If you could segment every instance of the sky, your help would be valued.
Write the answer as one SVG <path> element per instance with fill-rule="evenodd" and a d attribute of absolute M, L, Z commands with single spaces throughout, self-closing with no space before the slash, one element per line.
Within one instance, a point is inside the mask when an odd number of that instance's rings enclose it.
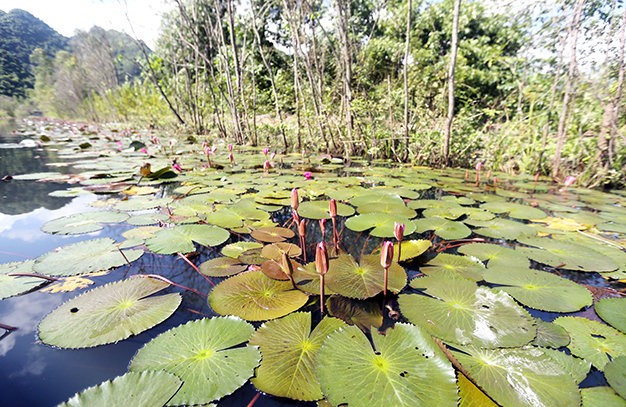
<path fill-rule="evenodd" d="M 17 8 L 27 11 L 44 22 L 64 36 L 72 36 L 76 30 L 88 31 L 92 26 L 97 25 L 105 29 L 113 29 L 127 33 L 144 41 L 149 47 L 154 48 L 158 36 L 162 13 L 172 8 L 174 2 L 165 0 L 0 0 L 0 10 L 7 12 L 12 9 Z"/>

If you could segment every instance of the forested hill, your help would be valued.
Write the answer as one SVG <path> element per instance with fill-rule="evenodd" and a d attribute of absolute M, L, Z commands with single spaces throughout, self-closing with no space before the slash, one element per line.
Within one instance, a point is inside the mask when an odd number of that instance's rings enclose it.
<path fill-rule="evenodd" d="M 27 89 L 34 86 L 34 77 L 30 68 L 30 55 L 37 48 L 43 49 L 46 54 L 53 56 L 58 51 L 68 47 L 68 39 L 57 32 L 45 23 L 26 11 L 18 9 L 14 9 L 7 13 L 0 9 L 0 95 L 24 97 Z"/>

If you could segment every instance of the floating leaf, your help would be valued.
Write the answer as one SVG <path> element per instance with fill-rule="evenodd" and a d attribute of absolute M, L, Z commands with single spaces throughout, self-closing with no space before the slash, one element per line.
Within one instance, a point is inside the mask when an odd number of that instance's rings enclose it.
<path fill-rule="evenodd" d="M 329 335 L 318 355 L 318 364 L 316 373 L 324 394 L 333 406 L 345 403 L 352 406 L 393 407 L 440 406 L 456 406 L 458 401 L 454 371 L 451 365 L 427 333 L 418 327 L 398 322 L 383 335 L 378 334 L 375 330 L 371 330 L 372 345 L 366 336 L 356 327 L 346 327 Z"/>
<path fill-rule="evenodd" d="M 572 354 L 590 361 L 598 370 L 603 370 L 605 366 L 610 360 L 626 354 L 626 336 L 613 328 L 599 322 L 577 317 L 559 317 L 553 322 L 565 328 L 571 337 L 571 341 L 568 347 Z"/>
<path fill-rule="evenodd" d="M 258 242 L 253 242 L 243 241 L 241 242 L 232 243 L 227 245 L 222 248 L 221 253 L 225 256 L 233 258 L 237 258 L 243 253 L 248 250 L 258 248 L 262 248 L 264 245 Z"/>
<path fill-rule="evenodd" d="M 258 321 L 274 319 L 288 314 L 302 307 L 308 299 L 308 295 L 298 290 L 293 289 L 291 282 L 274 280 L 266 276 L 261 271 L 249 271 L 234 276 L 220 283 L 211 290 L 208 301 L 213 310 L 222 315 L 235 315 L 250 321 Z"/>
<path fill-rule="evenodd" d="M 233 275 L 245 271 L 248 266 L 240 263 L 239 260 L 228 257 L 219 257 L 207 261 L 200 264 L 199 268 L 202 273 L 208 276 L 215 277 L 224 277 Z"/>
<path fill-rule="evenodd" d="M 228 231 L 219 227 L 211 225 L 181 225 L 168 228 L 164 228 L 160 231 L 156 233 L 154 237 L 146 241 L 147 247 L 155 253 L 164 254 L 171 254 L 179 252 L 184 253 L 195 251 L 194 241 L 205 246 L 217 246 L 226 241 L 230 235 Z"/>
<path fill-rule="evenodd" d="M 282 242 L 278 242 L 268 245 L 264 246 L 261 252 L 262 256 L 268 259 L 279 260 L 282 258 L 283 253 L 287 254 L 290 257 L 297 257 L 301 255 L 302 251 L 299 246 L 295 245 L 291 243 Z"/>
<path fill-rule="evenodd" d="M 410 219 L 415 217 L 417 214 L 415 210 L 409 208 L 405 205 L 403 201 L 393 203 L 388 202 L 378 203 L 369 203 L 358 206 L 357 209 L 360 214 L 373 213 L 383 213 L 405 217 Z"/>
<path fill-rule="evenodd" d="M 488 261 L 487 266 L 492 267 L 496 265 L 509 266 L 513 265 L 518 266 L 526 266 L 530 267 L 530 263 L 526 256 L 510 248 L 495 244 L 485 243 L 472 243 L 461 246 L 458 250 L 458 252 L 466 255 L 475 257 L 483 261 Z"/>
<path fill-rule="evenodd" d="M 215 317 L 217 318 L 195 320 L 169 330 L 156 337 L 139 350 L 130 363 L 130 371 L 162 370 L 174 374 L 183 380 L 183 385 L 170 401 L 169 405 L 184 405 L 205 404 L 219 399 L 233 392 L 243 385 L 253 374 L 254 369 L 259 363 L 261 356 L 257 348 L 249 346 L 241 347 L 240 345 L 248 341 L 254 332 L 254 328 L 246 322 L 234 317 Z"/>
<path fill-rule="evenodd" d="M 604 371 L 606 379 L 609 384 L 618 394 L 626 399 L 626 356 L 621 356 L 614 359 L 605 365 Z"/>
<path fill-rule="evenodd" d="M 596 302 L 595 307 L 596 314 L 606 322 L 623 333 L 626 333 L 626 321 L 624 317 L 626 314 L 626 298 L 603 298 Z"/>
<path fill-rule="evenodd" d="M 479 206 L 481 208 L 497 214 L 508 213 L 508 216 L 512 218 L 525 220 L 546 218 L 546 213 L 539 209 L 526 205 L 518 204 L 510 202 L 488 202 Z"/>
<path fill-rule="evenodd" d="M 131 372 L 89 388 L 79 393 L 60 405 L 60 407 L 102 407 L 127 405 L 131 399 L 134 407 L 142 407 L 161 406 L 166 404 L 182 385 L 181 380 L 174 375 L 163 371 L 147 371 L 138 373 Z"/>
<path fill-rule="evenodd" d="M 518 306 L 512 298 L 505 293 L 492 291 L 485 287 L 479 287 L 473 282 L 460 277 L 454 278 L 428 276 L 411 280 L 411 287 L 426 289 L 426 293 L 437 298 L 414 294 L 401 294 L 398 300 L 402 314 L 410 321 L 425 328 L 433 335 L 445 341 L 463 345 L 470 344 L 487 348 L 522 346 L 534 339 L 536 331 L 532 319 L 525 310 Z"/>
<path fill-rule="evenodd" d="M 467 350 L 469 354 L 453 352 L 454 355 L 471 376 L 498 404 L 506 406 L 546 406 L 555 407 L 560 406 L 567 407 L 580 405 L 581 400 L 577 384 L 564 368 L 551 358 L 541 348 L 513 349 L 481 349 L 473 348 Z"/>
<path fill-rule="evenodd" d="M 626 223 L 605 222 L 604 223 L 600 223 L 596 225 L 596 228 L 602 231 L 610 232 L 614 232 L 624 234 L 626 234 Z"/>
<path fill-rule="evenodd" d="M 381 213 L 368 213 L 351 217 L 345 222 L 345 226 L 349 229 L 354 231 L 361 232 L 373 228 L 370 232 L 371 236 L 386 238 L 394 237 L 394 226 L 396 222 L 406 225 L 405 235 L 409 235 L 415 231 L 415 225 L 406 217 L 391 214 Z"/>
<path fill-rule="evenodd" d="M 554 312 L 574 312 L 593 303 L 592 295 L 585 287 L 569 280 L 547 272 L 514 266 L 504 267 L 488 268 L 483 275 L 486 282 L 499 285 L 493 290 L 501 290 L 506 292 L 522 304 L 535 309 Z"/>
<path fill-rule="evenodd" d="M 291 230 L 286 228 L 278 227 L 266 227 L 264 228 L 260 228 L 251 232 L 251 236 L 255 239 L 261 242 L 273 243 L 276 242 L 282 242 L 286 240 L 295 236 L 295 233 Z"/>
<path fill-rule="evenodd" d="M 443 239 L 449 240 L 454 239 L 461 239 L 471 235 L 471 230 L 461 222 L 457 222 L 439 217 L 429 217 L 427 218 L 423 218 L 413 221 L 417 232 L 422 233 L 429 230 L 433 230 L 435 234 Z"/>
<path fill-rule="evenodd" d="M 584 388 L 580 390 L 582 398 L 582 407 L 626 407 L 626 400 L 618 395 L 614 390 L 607 386 L 595 387 Z"/>
<path fill-rule="evenodd" d="M 322 219 L 331 219 L 329 211 L 329 201 L 306 201 L 301 203 L 298 208 L 298 214 L 304 218 L 317 220 Z M 354 208 L 348 205 L 341 203 L 337 203 L 337 215 L 347 217 L 352 216 L 355 212 Z"/>
<path fill-rule="evenodd" d="M 6 263 L 0 264 L 0 300 L 24 293 L 34 289 L 47 282 L 45 279 L 33 277 L 17 276 L 10 276 L 7 274 L 33 273 L 34 260 L 27 260 L 29 261 Z"/>
<path fill-rule="evenodd" d="M 475 281 L 479 281 L 483 279 L 483 275 L 485 268 L 483 264 L 466 256 L 457 255 L 445 253 L 441 253 L 429 261 L 421 270 L 424 274 L 431 275 L 436 274 L 442 270 L 454 272 L 463 277 Z"/>
<path fill-rule="evenodd" d="M 109 238 L 99 238 L 80 242 L 65 246 L 61 248 L 43 255 L 37 259 L 33 267 L 35 271 L 41 274 L 52 276 L 69 276 L 82 274 L 86 274 L 98 271 L 106 270 L 124 265 L 128 262 L 133 262 L 143 255 L 143 251 L 139 250 L 126 250 L 120 251 L 113 240 Z"/>
<path fill-rule="evenodd" d="M 221 208 L 204 216 L 207 223 L 224 228 L 232 229 L 233 228 L 237 228 L 243 226 L 244 218 L 234 211 L 230 209 L 226 208 Z"/>
<path fill-rule="evenodd" d="M 400 261 L 405 261 L 413 259 L 421 255 L 427 251 L 432 245 L 432 241 L 424 239 L 420 239 L 418 240 L 410 240 L 402 242 L 402 247 Z M 394 253 L 398 253 L 398 243 L 394 243 Z"/>
<path fill-rule="evenodd" d="M 263 392 L 277 396 L 306 401 L 320 400 L 323 396 L 319 384 L 314 374 L 318 352 L 327 336 L 345 324 L 340 319 L 325 317 L 311 333 L 311 314 L 298 312 L 273 321 L 266 322 L 257 330 L 250 340 L 250 345 L 258 345 L 263 358 L 252 381 L 256 388 Z"/>
<path fill-rule="evenodd" d="M 329 314 L 342 320 L 350 325 L 355 325 L 365 332 L 370 332 L 370 328 L 380 328 L 383 323 L 382 309 L 378 300 L 374 298 L 370 298 L 365 300 L 360 300 L 352 299 L 341 296 L 336 296 L 332 295 L 326 302 L 326 304 Z"/>
<path fill-rule="evenodd" d="M 513 240 L 524 235 L 535 235 L 536 233 L 532 227 L 517 221 L 497 218 L 489 221 L 481 221 L 469 219 L 464 220 L 463 222 L 472 226 L 477 226 L 478 228 L 473 230 L 476 234 L 496 239 L 502 239 Z"/>
<path fill-rule="evenodd" d="M 102 229 L 104 227 L 99 223 L 119 223 L 124 221 L 129 217 L 126 213 L 107 211 L 95 211 L 91 212 L 79 213 L 46 222 L 42 227 L 42 232 L 53 234 L 78 234 L 94 232 Z"/>
<path fill-rule="evenodd" d="M 569 345 L 570 340 L 570 336 L 564 328 L 551 322 L 547 322 L 540 320 L 536 321 L 537 332 L 536 337 L 533 341 L 533 344 L 540 347 L 548 347 L 556 349 Z"/>
<path fill-rule="evenodd" d="M 164 321 L 174 312 L 181 302 L 181 297 L 176 293 L 150 297 L 150 295 L 167 288 L 169 284 L 151 278 L 135 277 L 98 287 L 66 302 L 45 317 L 39 325 L 39 336 L 43 343 L 64 348 L 82 348 L 117 342 L 144 331 Z"/>
<path fill-rule="evenodd" d="M 458 379 L 460 402 L 459 407 L 498 407 L 498 405 L 487 395 L 479 388 L 475 385 L 463 374 L 459 372 L 457 375 Z"/>
<path fill-rule="evenodd" d="M 612 271 L 617 269 L 618 265 L 611 259 L 606 256 L 603 256 L 598 252 L 579 244 L 565 242 L 547 238 L 526 238 L 522 239 L 517 239 L 522 243 L 533 247 L 518 247 L 517 251 L 538 262 L 544 264 L 557 268 L 580 271 Z"/>
<path fill-rule="evenodd" d="M 358 264 L 350 254 L 342 254 L 337 258 L 331 260 L 329 264 L 329 270 L 325 277 L 328 288 L 334 292 L 350 298 L 356 298 L 363 299 L 372 297 L 383 291 L 384 285 L 384 270 L 380 263 L 380 256 L 376 255 L 363 256 Z M 389 269 L 388 274 L 388 290 L 395 293 L 399 292 L 406 286 L 407 276 L 403 267 L 393 263 Z"/>

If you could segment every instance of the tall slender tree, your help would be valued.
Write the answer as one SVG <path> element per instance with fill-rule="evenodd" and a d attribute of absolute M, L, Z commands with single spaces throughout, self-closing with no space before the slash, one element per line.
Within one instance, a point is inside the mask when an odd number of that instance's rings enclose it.
<path fill-rule="evenodd" d="M 451 43 L 450 58 L 448 70 L 448 110 L 444 138 L 443 154 L 444 156 L 444 165 L 448 166 L 449 162 L 451 135 L 452 124 L 454 119 L 455 95 L 455 89 L 454 78 L 458 47 L 458 31 L 461 1 L 462 0 L 455 0 L 454 5 L 452 30 Z"/>

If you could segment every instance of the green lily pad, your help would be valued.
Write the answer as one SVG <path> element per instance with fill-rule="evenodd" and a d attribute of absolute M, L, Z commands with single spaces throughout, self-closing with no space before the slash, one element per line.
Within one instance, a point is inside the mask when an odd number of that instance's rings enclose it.
<path fill-rule="evenodd" d="M 469 236 L 472 232 L 465 224 L 440 217 L 428 217 L 419 219 L 413 221 L 417 232 L 422 233 L 429 230 L 433 230 L 435 234 L 443 239 L 449 240 L 456 239 L 461 239 Z"/>
<path fill-rule="evenodd" d="M 553 323 L 564 327 L 571 337 L 571 343 L 567 346 L 573 355 L 583 358 L 589 361 L 599 370 L 603 370 L 605 366 L 610 360 L 626 354 L 626 336 L 613 328 L 598 322 L 579 317 L 559 317 Z"/>
<path fill-rule="evenodd" d="M 232 243 L 227 245 L 222 248 L 221 253 L 225 256 L 233 258 L 237 258 L 242 254 L 248 250 L 253 249 L 262 248 L 264 244 L 257 242 L 253 242 L 243 241 L 241 242 Z"/>
<path fill-rule="evenodd" d="M 622 234 L 626 234 L 626 224 L 622 223 L 610 222 L 604 222 L 596 225 L 596 228 L 602 231 L 610 232 L 614 232 Z"/>
<path fill-rule="evenodd" d="M 331 219 L 329 208 L 329 201 L 306 201 L 301 203 L 298 208 L 298 214 L 304 218 L 317 220 L 322 219 Z M 354 208 L 348 205 L 341 203 L 337 203 L 337 215 L 347 217 L 352 216 L 355 212 Z"/>
<path fill-rule="evenodd" d="M 384 287 L 384 270 L 380 263 L 380 256 L 376 255 L 371 255 L 363 256 L 358 264 L 350 254 L 342 254 L 337 258 L 330 260 L 329 266 L 329 270 L 325 278 L 325 282 L 329 289 L 338 294 L 351 298 L 356 298 L 363 299 L 372 297 L 383 291 Z M 395 293 L 399 292 L 406 286 L 407 276 L 403 267 L 393 263 L 388 271 L 388 290 Z"/>
<path fill-rule="evenodd" d="M 594 387 L 584 388 L 580 390 L 582 399 L 582 407 L 626 407 L 626 400 L 616 393 L 614 390 L 607 386 L 602 386 L 600 387 Z"/>
<path fill-rule="evenodd" d="M 45 317 L 39 325 L 39 336 L 43 343 L 64 348 L 82 348 L 117 342 L 142 332 L 162 322 L 174 313 L 181 302 L 181 296 L 176 293 L 150 297 L 149 296 L 168 287 L 167 283 L 150 278 L 134 277 L 105 285 L 86 292 L 66 302 Z"/>
<path fill-rule="evenodd" d="M 468 379 L 465 375 L 458 371 L 457 376 L 457 382 L 459 389 L 460 402 L 458 407 L 498 407 L 498 405 L 485 393 Z"/>
<path fill-rule="evenodd" d="M 384 336 L 379 334 L 374 330 L 371 331 L 373 346 L 366 336 L 356 327 L 346 327 L 329 335 L 319 353 L 316 374 L 321 385 L 322 391 L 333 406 L 346 403 L 352 406 L 393 407 L 438 406 L 456 406 L 458 400 L 454 370 L 444 355 L 426 332 L 419 327 L 397 322 L 394 327 L 387 330 Z"/>
<path fill-rule="evenodd" d="M 375 204 L 399 204 L 404 205 L 404 202 L 400 196 L 392 191 L 386 191 L 378 189 L 379 190 L 366 190 L 356 195 L 350 200 L 350 204 L 356 207 L 364 205 Z"/>
<path fill-rule="evenodd" d="M 372 213 L 384 213 L 393 215 L 402 216 L 410 219 L 415 217 L 417 214 L 415 210 L 407 207 L 403 202 L 393 203 L 385 202 L 380 203 L 369 203 L 361 205 L 357 207 L 357 211 L 361 214 Z"/>
<path fill-rule="evenodd" d="M 311 313 L 297 312 L 286 316 L 282 318 L 264 323 L 255 333 L 250 340 L 249 344 L 259 346 L 263 358 L 261 364 L 258 368 L 252 382 L 258 390 L 280 397 L 286 397 L 297 400 L 308 401 L 320 400 L 323 396 L 319 384 L 314 374 L 318 352 L 327 336 L 341 327 L 345 326 L 344 322 L 335 318 L 325 317 L 311 333 Z"/>
<path fill-rule="evenodd" d="M 120 248 L 127 248 L 137 246 L 145 243 L 145 239 L 146 240 L 154 236 L 155 233 L 161 230 L 161 228 L 157 226 L 141 226 L 136 228 L 130 229 L 121 234 L 127 240 L 120 244 Z"/>
<path fill-rule="evenodd" d="M 360 300 L 352 299 L 337 295 L 333 295 L 328 298 L 326 305 L 329 314 L 342 320 L 350 325 L 355 325 L 360 328 L 363 332 L 370 332 L 370 328 L 380 328 L 383 323 L 383 317 L 380 303 L 376 298 L 372 298 L 364 300 Z"/>
<path fill-rule="evenodd" d="M 138 226 L 143 226 L 154 225 L 160 222 L 164 222 L 168 220 L 168 215 L 161 213 L 146 213 L 132 216 L 127 219 L 126 222 L 131 225 Z"/>
<path fill-rule="evenodd" d="M 535 235 L 536 231 L 531 227 L 521 222 L 505 219 L 497 218 L 487 221 L 474 220 L 469 218 L 464 220 L 465 223 L 478 228 L 473 230 L 473 232 L 479 235 L 497 239 L 501 239 L 514 240 L 521 236 L 528 235 Z"/>
<path fill-rule="evenodd" d="M 501 405 L 508 406 L 555 406 L 569 407 L 580 405 L 581 399 L 576 382 L 561 365 L 539 348 L 517 349 L 483 349 L 473 348 L 465 350 L 470 354 L 453 351 L 454 355 L 475 381 L 496 401 Z"/>
<path fill-rule="evenodd" d="M 463 345 L 471 344 L 486 348 L 523 346 L 534 339 L 536 331 L 533 320 L 525 310 L 517 305 L 513 299 L 504 292 L 495 292 L 485 287 L 479 287 L 471 281 L 460 277 L 454 278 L 428 276 L 411 280 L 411 286 L 420 289 L 426 289 L 426 293 L 436 298 L 415 294 L 401 294 L 398 300 L 402 314 L 410 321 L 425 328 L 433 335 L 445 341 Z"/>
<path fill-rule="evenodd" d="M 608 383 L 618 394 L 626 399 L 626 356 L 621 356 L 614 359 L 605 365 L 604 373 Z"/>
<path fill-rule="evenodd" d="M 291 230 L 286 228 L 280 227 L 265 227 L 254 230 L 250 233 L 253 238 L 261 242 L 272 243 L 278 242 L 282 242 L 286 240 L 295 236 L 295 233 Z"/>
<path fill-rule="evenodd" d="M 249 271 L 234 276 L 220 283 L 212 289 L 208 299 L 210 305 L 214 311 L 222 315 L 235 315 L 250 321 L 259 321 L 279 318 L 301 308 L 308 301 L 308 295 L 299 290 L 295 290 L 290 281 L 284 281 L 274 280 L 259 271 Z"/>
<path fill-rule="evenodd" d="M 195 320 L 169 330 L 154 338 L 140 349 L 131 361 L 129 370 L 134 372 L 162 370 L 175 375 L 183 380 L 183 385 L 170 401 L 170 405 L 189 405 L 210 403 L 232 393 L 244 384 L 252 375 L 261 358 L 260 353 L 256 347 L 246 346 L 238 346 L 248 341 L 254 332 L 254 328 L 246 322 L 234 317 L 215 317 L 217 318 Z"/>
<path fill-rule="evenodd" d="M 213 277 L 225 277 L 234 275 L 244 271 L 248 268 L 248 266 L 240 263 L 239 260 L 228 257 L 217 257 L 200 264 L 199 269 L 205 275 Z"/>
<path fill-rule="evenodd" d="M 445 253 L 441 253 L 432 259 L 424 266 L 420 269 L 424 274 L 431 275 L 435 275 L 443 270 L 453 272 L 463 277 L 473 281 L 479 281 L 483 279 L 483 275 L 485 268 L 483 264 L 470 258 L 469 257 Z"/>
<path fill-rule="evenodd" d="M 135 407 L 144 407 L 161 406 L 166 404 L 182 385 L 182 381 L 174 375 L 163 371 L 147 371 L 139 373 L 129 372 L 112 380 L 106 381 L 96 386 L 91 387 L 79 393 L 60 405 L 60 407 L 102 407 L 127 405 L 130 399 Z"/>
<path fill-rule="evenodd" d="M 221 208 L 213 212 L 205 215 L 205 219 L 207 223 L 224 228 L 232 229 L 233 228 L 237 228 L 243 226 L 244 218 L 234 211 L 228 208 Z"/>
<path fill-rule="evenodd" d="M 173 201 L 169 198 L 165 198 L 143 197 L 143 196 L 118 202 L 114 205 L 114 209 L 121 211 L 136 211 L 152 209 L 166 206 Z"/>
<path fill-rule="evenodd" d="M 143 250 L 126 250 L 120 251 L 113 240 L 109 238 L 99 238 L 75 243 L 45 254 L 36 259 L 33 269 L 38 273 L 50 276 L 70 276 L 89 273 L 114 268 L 136 260 L 143 255 Z"/>
<path fill-rule="evenodd" d="M 219 227 L 211 225 L 181 225 L 168 228 L 164 228 L 160 231 L 156 233 L 154 237 L 146 241 L 146 245 L 152 252 L 161 254 L 186 253 L 191 252 L 195 250 L 194 241 L 205 246 L 217 246 L 226 241 L 230 235 L 228 231 Z"/>
<path fill-rule="evenodd" d="M 603 298 L 596 302 L 595 307 L 596 314 L 606 322 L 623 333 L 626 333 L 626 321 L 624 317 L 626 314 L 626 298 Z"/>
<path fill-rule="evenodd" d="M 126 213 L 107 211 L 94 211 L 92 212 L 79 213 L 46 222 L 42 227 L 42 232 L 53 234 L 78 234 L 94 232 L 103 229 L 102 223 L 119 223 L 124 221 L 129 217 Z"/>
<path fill-rule="evenodd" d="M 33 277 L 19 276 L 10 276 L 7 274 L 18 273 L 32 273 L 34 261 L 29 259 L 28 261 L 7 263 L 0 264 L 0 300 L 21 294 L 32 290 L 47 282 L 45 279 Z"/>
<path fill-rule="evenodd" d="M 498 265 L 509 266 L 516 265 L 514 266 L 530 267 L 530 262 L 526 256 L 510 248 L 495 244 L 485 243 L 472 243 L 461 246 L 457 251 L 467 256 L 473 256 L 483 261 L 487 261 L 487 267 L 493 267 Z"/>
<path fill-rule="evenodd" d="M 302 251 L 299 246 L 295 245 L 291 243 L 282 242 L 278 242 L 272 244 L 266 245 L 262 248 L 261 253 L 262 256 L 268 259 L 279 260 L 282 258 L 283 253 L 290 257 L 297 257 L 301 255 Z"/>
<path fill-rule="evenodd" d="M 407 261 L 415 258 L 423 254 L 429 250 L 433 243 L 429 240 L 423 239 L 419 239 L 417 240 L 412 240 L 402 241 L 402 246 L 400 256 L 400 261 Z M 398 253 L 398 248 L 399 244 L 396 242 L 394 245 L 394 253 Z"/>
<path fill-rule="evenodd" d="M 564 328 L 551 322 L 547 322 L 537 319 L 536 321 L 537 333 L 535 338 L 532 343 L 536 346 L 547 348 L 548 347 L 556 349 L 569 345 L 570 340 L 570 336 Z"/>
<path fill-rule="evenodd" d="M 551 273 L 511 265 L 487 269 L 484 274 L 485 281 L 499 285 L 493 290 L 501 290 L 506 292 L 522 304 L 535 309 L 554 312 L 574 312 L 591 305 L 593 301 L 592 295 L 585 287 L 574 282 Z"/>
<path fill-rule="evenodd" d="M 373 228 L 369 234 L 376 237 L 387 238 L 394 237 L 394 229 L 395 223 L 405 224 L 406 228 L 404 234 L 408 236 L 415 231 L 415 225 L 406 217 L 383 213 L 368 213 L 354 216 L 346 220 L 345 225 L 348 229 L 358 232 L 361 232 Z"/>
<path fill-rule="evenodd" d="M 530 206 L 508 202 L 489 202 L 480 205 L 480 208 L 497 214 L 508 213 L 508 216 L 512 218 L 525 220 L 545 218 L 547 216 L 545 212 L 539 209 Z"/>
<path fill-rule="evenodd" d="M 518 247 L 517 251 L 538 262 L 544 264 L 557 268 L 580 271 L 599 271 L 597 272 L 617 270 L 618 266 L 613 260 L 588 247 L 578 244 L 565 242 L 547 238 L 525 238 L 517 240 L 522 243 L 533 247 Z"/>

